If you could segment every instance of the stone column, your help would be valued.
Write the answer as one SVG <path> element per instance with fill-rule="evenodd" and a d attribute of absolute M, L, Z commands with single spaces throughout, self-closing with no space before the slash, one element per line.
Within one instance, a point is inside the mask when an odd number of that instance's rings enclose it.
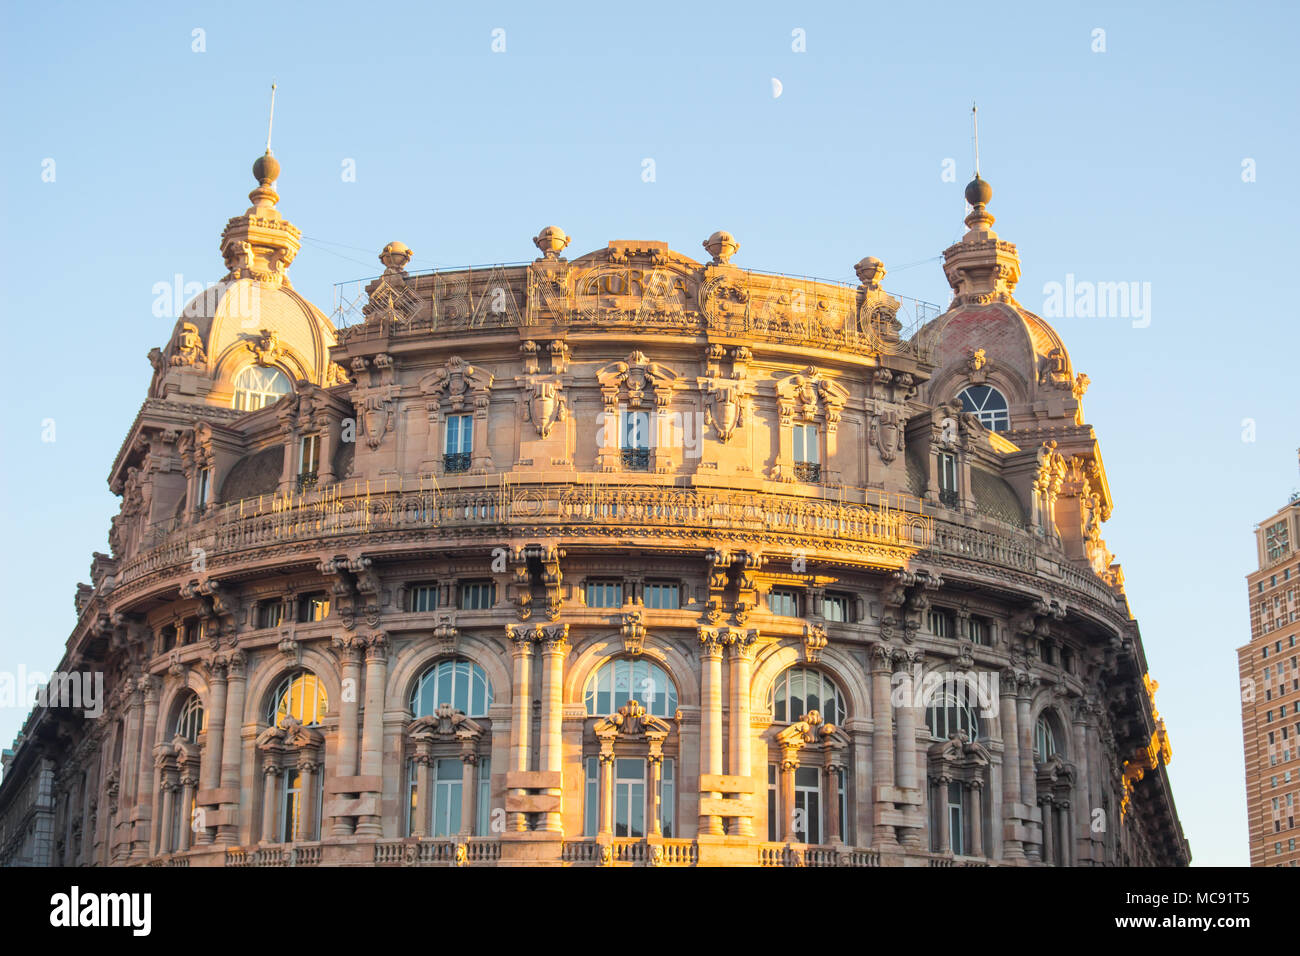
<path fill-rule="evenodd" d="M 1053 865 L 1052 857 L 1053 839 L 1053 825 L 1054 815 L 1052 809 L 1052 797 L 1044 797 L 1041 801 L 1043 820 L 1042 832 L 1043 836 L 1042 851 L 1042 860 L 1045 865 Z"/>
<path fill-rule="evenodd" d="M 151 676 L 141 677 L 140 688 L 144 701 L 144 712 L 138 759 L 138 769 L 136 787 L 135 832 L 133 836 L 131 856 L 137 859 L 146 858 L 149 854 L 149 824 L 152 816 L 153 786 L 156 769 L 153 757 L 154 739 L 156 735 L 159 705 L 157 683 Z"/>
<path fill-rule="evenodd" d="M 511 770 L 518 772 L 529 771 L 532 716 L 531 709 L 531 671 L 532 631 L 521 628 L 509 631 L 514 662 L 512 689 L 513 709 L 510 732 Z M 527 813 L 511 813 L 510 829 L 519 833 L 528 829 Z M 527 790 L 515 790 L 515 796 L 522 798 Z"/>
<path fill-rule="evenodd" d="M 841 777 L 845 768 L 832 762 L 827 762 L 824 776 L 826 791 L 823 800 L 826 807 L 827 823 L 826 843 L 832 845 L 840 844 L 843 840 L 840 831 L 840 806 L 839 793 Z"/>
<path fill-rule="evenodd" d="M 611 837 L 613 821 L 613 784 L 612 780 L 614 756 L 612 750 L 606 752 L 602 745 L 602 751 L 599 755 L 599 823 L 598 834 L 602 837 Z"/>
<path fill-rule="evenodd" d="M 134 804 L 135 777 L 139 755 L 140 730 L 144 679 L 127 678 L 127 710 L 123 728 L 123 739 L 118 774 L 119 785 L 117 823 L 130 821 Z"/>
<path fill-rule="evenodd" d="M 336 779 L 356 776 L 358 767 L 358 721 L 359 701 L 357 691 L 361 686 L 361 659 L 365 641 L 357 635 L 335 636 L 331 642 L 340 661 L 343 693 L 339 702 L 338 739 L 334 772 Z M 331 831 L 334 836 L 345 836 L 353 833 L 355 820 L 346 816 L 337 816 L 332 819 Z"/>
<path fill-rule="evenodd" d="M 464 753 L 461 758 L 463 763 L 462 786 L 462 814 L 460 830 L 461 837 L 467 839 L 474 835 L 474 831 L 477 811 L 477 770 L 478 756 L 473 753 Z"/>
<path fill-rule="evenodd" d="M 190 849 L 194 823 L 192 809 L 197 781 L 192 775 L 183 775 L 181 779 L 181 801 L 180 812 L 182 816 L 182 824 L 180 828 L 179 841 L 177 852 L 185 852 Z"/>
<path fill-rule="evenodd" d="M 1060 866 L 1065 867 L 1072 866 L 1072 823 L 1071 804 L 1069 800 L 1058 800 L 1060 825 L 1062 834 L 1058 834 L 1060 849 Z"/>
<path fill-rule="evenodd" d="M 732 768 L 731 773 L 748 782 L 752 777 L 751 696 L 752 668 L 755 639 L 753 632 L 744 632 L 737 635 L 730 645 L 730 670 L 731 692 L 730 716 L 731 730 L 730 744 Z M 749 838 L 754 835 L 752 817 L 739 817 L 734 820 L 735 834 Z M 758 798 L 756 789 L 749 797 L 751 801 Z"/>
<path fill-rule="evenodd" d="M 542 666 L 541 719 L 539 747 L 539 770 L 551 773 L 563 773 L 563 747 L 562 732 L 563 710 L 562 691 L 564 660 L 569 648 L 567 641 L 567 625 L 547 630 L 547 635 L 541 645 Z M 543 812 L 539 829 L 550 832 L 563 832 L 561 814 L 558 810 Z M 559 798 L 562 794 L 562 789 L 546 789 L 545 794 Z"/>
<path fill-rule="evenodd" d="M 220 786 L 222 790 L 240 792 L 241 731 L 244 718 L 244 705 L 246 685 L 246 655 L 237 649 L 227 657 L 228 667 L 225 722 L 228 726 L 224 731 L 221 759 Z M 223 805 L 223 822 L 218 829 L 217 842 L 229 846 L 238 845 L 238 816 L 241 804 L 237 801 Z"/>
<path fill-rule="evenodd" d="M 159 855 L 166 855 L 172 852 L 171 842 L 172 830 L 171 823 L 174 811 L 174 801 L 177 785 L 169 782 L 162 785 L 162 797 L 159 820 L 157 851 Z"/>
<path fill-rule="evenodd" d="M 969 795 L 971 811 L 971 840 L 970 855 L 977 857 L 984 856 L 983 837 L 983 818 L 982 797 L 983 781 L 977 778 L 969 783 Z"/>
<path fill-rule="evenodd" d="M 713 628 L 700 628 L 701 686 L 701 774 L 723 774 L 721 666 L 722 648 L 725 641 Z M 721 818 L 715 815 L 700 814 L 699 830 L 700 834 L 719 835 L 723 833 Z M 701 790 L 701 797 L 718 797 L 718 792 Z"/>
<path fill-rule="evenodd" d="M 199 792 L 213 790 L 219 787 L 221 778 L 227 689 L 227 665 L 225 660 L 210 659 L 209 663 L 210 677 L 209 697 L 210 707 L 206 717 L 207 721 L 206 740 L 201 762 Z M 212 844 L 215 836 L 214 829 L 205 827 L 198 831 L 196 842 L 201 845 Z"/>
<path fill-rule="evenodd" d="M 279 807 L 279 789 L 278 780 L 282 770 L 274 760 L 274 755 L 266 754 L 267 764 L 263 767 L 264 779 L 264 792 L 262 812 L 262 824 L 261 843 L 272 844 L 277 842 L 277 827 Z"/>
<path fill-rule="evenodd" d="M 1030 718 L 1031 693 L 1035 680 L 1022 674 L 1017 683 L 1016 711 L 1017 715 L 1017 741 L 1020 769 L 1020 802 L 1028 806 L 1034 805 L 1035 801 L 1036 780 L 1033 758 L 1033 727 Z"/>
<path fill-rule="evenodd" d="M 419 751 L 412 758 L 416 766 L 416 804 L 413 818 L 411 822 L 411 835 L 418 838 L 426 837 L 429 831 L 430 803 L 432 788 L 432 770 L 433 760 L 427 744 L 422 744 Z"/>
<path fill-rule="evenodd" d="M 381 632 L 376 632 L 367 639 L 365 706 L 363 721 L 361 760 L 361 776 L 383 777 L 383 713 L 387 675 L 387 636 Z M 382 835 L 382 819 L 379 813 L 358 818 L 355 834 L 378 837 Z M 376 800 L 382 799 L 382 784 L 376 793 Z"/>
<path fill-rule="evenodd" d="M 300 813 L 297 828 L 294 837 L 296 841 L 309 841 L 315 838 L 314 830 L 317 797 L 316 774 L 320 768 L 320 764 L 311 753 L 304 751 L 298 758 L 297 768 L 301 775 Z"/>
<path fill-rule="evenodd" d="M 333 457 L 336 434 L 339 428 L 338 423 L 329 412 L 316 417 L 315 423 L 320 436 L 319 445 L 319 457 L 317 469 L 318 483 L 322 485 L 332 483 L 335 479 L 333 468 Z"/>
<path fill-rule="evenodd" d="M 87 749 L 87 761 L 89 765 L 82 780 L 83 790 L 81 804 L 82 825 L 80 853 L 78 863 L 83 864 L 90 863 L 94 840 L 94 825 L 92 821 L 92 807 L 97 786 L 98 774 L 98 760 L 91 762 L 98 749 L 98 744 L 92 740 Z"/>
<path fill-rule="evenodd" d="M 473 430 L 471 458 L 471 472 L 475 474 L 485 474 L 492 470 L 492 462 L 488 440 L 490 393 L 487 388 L 475 388 L 474 394 Z"/>
<path fill-rule="evenodd" d="M 1020 801 L 1020 765 L 1017 723 L 1016 693 L 1017 677 L 1013 670 L 1002 671 L 1000 683 L 1000 727 L 1003 745 L 1002 774 L 1002 793 L 1003 815 L 1008 834 L 1019 819 L 1015 807 Z M 1005 836 L 1003 843 L 1003 859 L 1018 860 L 1024 858 L 1024 849 L 1020 840 Z"/>
<path fill-rule="evenodd" d="M 1092 862 L 1090 826 L 1091 804 L 1089 763 L 1087 740 L 1088 705 L 1086 701 L 1076 701 L 1072 716 L 1073 744 L 1073 760 L 1076 770 L 1076 798 L 1083 803 L 1083 812 L 1078 820 L 1072 820 L 1071 841 L 1076 841 L 1077 851 L 1074 855 L 1081 862 Z"/>
<path fill-rule="evenodd" d="M 648 819 L 647 834 L 658 837 L 662 836 L 662 831 L 660 817 L 660 803 L 659 794 L 662 769 L 662 754 L 653 752 L 647 758 L 650 770 L 646 804 Z"/>
<path fill-rule="evenodd" d="M 948 789 L 950 778 L 941 775 L 936 778 L 937 792 L 935 796 L 939 830 L 939 847 L 938 852 L 945 854 L 951 852 L 952 847 L 950 827 L 950 817 L 948 807 L 949 798 Z"/>
<path fill-rule="evenodd" d="M 806 832 L 803 840 L 796 840 L 795 823 L 795 772 L 799 765 L 797 753 L 788 750 L 783 756 L 780 769 L 782 816 L 782 840 L 787 843 L 796 842 L 806 842 Z"/>
<path fill-rule="evenodd" d="M 895 738 L 895 777 L 897 787 L 901 789 L 913 789 L 917 787 L 916 710 L 913 699 L 912 665 L 916 662 L 910 654 L 897 655 L 894 662 L 896 673 L 900 675 L 899 694 L 904 703 L 898 707 L 898 726 Z"/>
<path fill-rule="evenodd" d="M 895 827 L 880 824 L 882 814 L 894 810 L 892 801 L 881 797 L 882 792 L 891 790 L 895 787 L 894 764 L 893 717 L 891 700 L 892 648 L 876 643 L 871 650 L 870 661 L 872 685 L 872 779 L 875 792 L 876 817 L 872 835 L 876 843 L 897 843 Z"/>
<path fill-rule="evenodd" d="M 1019 763 L 1020 803 L 1032 809 L 1037 803 L 1037 786 L 1033 750 L 1033 724 L 1030 717 L 1031 693 L 1036 680 L 1023 672 L 1017 682 L 1017 744 Z M 1025 849 L 1027 855 L 1043 854 L 1041 839 L 1045 838 L 1040 834 L 1038 845 L 1031 842 Z M 1046 820 L 1042 829 L 1046 830 Z M 1032 827 L 1028 831 L 1032 836 Z M 1030 822 L 1026 821 L 1027 828 Z"/>

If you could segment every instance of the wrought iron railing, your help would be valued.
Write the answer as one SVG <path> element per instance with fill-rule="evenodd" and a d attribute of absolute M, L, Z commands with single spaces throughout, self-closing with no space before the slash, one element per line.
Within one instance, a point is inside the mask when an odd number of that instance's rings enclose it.
<path fill-rule="evenodd" d="M 821 480 L 821 468 L 820 464 L 816 462 L 801 461 L 794 463 L 794 474 L 797 480 L 805 482 L 816 483 Z"/>
<path fill-rule="evenodd" d="M 648 448 L 624 448 L 621 453 L 622 466 L 627 470 L 645 471 L 649 469 L 650 461 L 650 453 Z"/>
<path fill-rule="evenodd" d="M 471 453 L 465 452 L 455 453 L 445 455 L 443 461 L 444 474 L 454 474 L 465 473 L 470 470 L 472 457 Z"/>

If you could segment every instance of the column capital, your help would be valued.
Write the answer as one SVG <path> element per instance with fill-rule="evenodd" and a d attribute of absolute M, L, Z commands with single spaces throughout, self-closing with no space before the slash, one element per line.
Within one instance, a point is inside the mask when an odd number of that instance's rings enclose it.
<path fill-rule="evenodd" d="M 699 648 L 700 657 L 705 660 L 720 660 L 724 647 L 729 641 L 728 628 L 708 627 L 702 626 L 698 628 Z"/>
<path fill-rule="evenodd" d="M 732 628 L 727 628 L 727 635 L 725 643 L 731 648 L 731 653 L 734 659 L 752 661 L 759 636 L 759 631 L 755 629 Z"/>
<path fill-rule="evenodd" d="M 570 648 L 568 641 L 569 624 L 565 623 L 546 626 L 538 625 L 535 630 L 534 639 L 538 644 L 543 655 L 564 657 Z"/>
<path fill-rule="evenodd" d="M 248 658 L 246 653 L 238 648 L 226 654 L 227 675 L 229 680 L 245 680 L 247 675 L 247 666 Z"/>
<path fill-rule="evenodd" d="M 281 766 L 274 762 L 268 761 L 263 767 L 263 772 L 265 776 L 270 777 L 280 776 L 283 771 Z"/>
<path fill-rule="evenodd" d="M 894 657 L 896 649 L 890 645 L 882 642 L 874 642 L 869 649 L 870 670 L 874 674 L 892 674 Z"/>
<path fill-rule="evenodd" d="M 389 639 L 387 633 L 382 631 L 374 631 L 365 640 L 367 662 L 376 661 L 387 661 Z"/>
<path fill-rule="evenodd" d="M 352 634 L 334 635 L 331 640 L 331 647 L 335 655 L 341 664 L 358 663 L 362 660 L 367 641 L 359 635 Z"/>
<path fill-rule="evenodd" d="M 924 652 L 917 649 L 905 649 L 901 648 L 895 650 L 892 657 L 893 673 L 908 673 L 914 666 L 922 664 L 924 660 Z"/>

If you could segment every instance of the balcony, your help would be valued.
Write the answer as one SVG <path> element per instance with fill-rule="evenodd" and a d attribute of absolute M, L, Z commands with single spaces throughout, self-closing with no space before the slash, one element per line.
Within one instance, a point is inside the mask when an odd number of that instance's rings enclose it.
<path fill-rule="evenodd" d="M 650 453 L 648 448 L 624 448 L 621 453 L 621 459 L 624 469 L 632 471 L 648 471 L 650 466 Z"/>
<path fill-rule="evenodd" d="M 300 494 L 317 486 L 318 477 L 316 471 L 309 471 L 298 474 L 296 485 L 296 489 Z"/>
<path fill-rule="evenodd" d="M 946 507 L 955 509 L 959 507 L 959 496 L 956 490 L 949 489 L 939 490 L 939 498 L 940 504 Z"/>
<path fill-rule="evenodd" d="M 444 474 L 459 474 L 468 473 L 470 469 L 472 456 L 471 453 L 465 452 L 449 454 L 444 456 L 443 463 Z"/>
<path fill-rule="evenodd" d="M 141 550 L 123 561 L 115 583 L 118 589 L 158 572 L 188 572 L 194 546 L 204 548 L 208 558 L 295 543 L 369 534 L 408 532 L 426 542 L 448 546 L 525 521 L 532 527 L 550 527 L 576 538 L 599 536 L 604 526 L 617 523 L 626 537 L 642 537 L 649 543 L 686 528 L 701 527 L 720 538 L 758 533 L 810 540 L 831 550 L 855 550 L 865 544 L 877 546 L 878 559 L 903 561 L 932 544 L 935 519 L 923 514 L 917 500 L 872 494 L 870 502 L 857 503 L 807 496 L 661 484 L 601 484 L 596 482 L 510 483 L 494 477 L 493 486 L 439 490 L 412 480 L 404 491 L 395 480 L 384 490 L 367 491 L 366 482 L 343 482 L 299 496 L 266 496 L 213 506 L 203 520 L 189 524 L 163 523 L 147 532 Z"/>
<path fill-rule="evenodd" d="M 316 866 L 321 863 L 322 849 L 320 842 L 306 843 L 262 845 L 255 848 L 228 848 L 225 853 L 225 867 L 275 867 Z"/>
<path fill-rule="evenodd" d="M 800 461 L 794 463 L 793 469 L 796 480 L 811 483 L 818 483 L 821 479 L 821 468 L 818 462 Z"/>
<path fill-rule="evenodd" d="M 385 840 L 375 843 L 373 862 L 375 866 L 438 866 L 495 865 L 501 856 L 501 844 L 499 840 L 483 838 L 471 838 L 465 841 L 445 838 L 410 838 L 403 840 Z"/>
<path fill-rule="evenodd" d="M 655 838 L 651 841 L 641 838 L 615 838 L 605 844 L 594 838 L 585 840 L 565 841 L 562 846 L 561 861 L 570 865 L 587 866 L 692 866 L 698 863 L 698 846 L 694 840 L 662 838 Z"/>

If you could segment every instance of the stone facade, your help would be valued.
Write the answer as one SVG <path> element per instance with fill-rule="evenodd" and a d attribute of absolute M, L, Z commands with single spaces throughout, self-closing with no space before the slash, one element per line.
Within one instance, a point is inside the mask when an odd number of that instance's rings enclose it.
<path fill-rule="evenodd" d="M 222 233 L 226 280 L 196 300 L 152 358 L 155 379 L 109 475 L 123 505 L 110 530 L 111 554 L 96 554 L 59 672 L 103 674 L 107 703 L 94 719 L 52 696 L 29 717 L 0 783 L 0 859 L 7 863 L 198 865 L 1184 865 L 1189 858 L 1164 767 L 1171 754 L 1120 572 L 1099 532 L 1112 507 L 1096 438 L 1079 404 L 1087 385 L 1052 328 L 1016 303 L 1017 249 L 993 233 L 987 182 L 973 181 L 968 234 L 944 254 L 954 298 L 947 312 L 910 328 L 876 258 L 859 261 L 857 286 L 754 273 L 734 263 L 738 240 L 718 231 L 700 262 L 653 241 L 620 241 L 570 260 L 559 228 L 539 232 L 529 265 L 410 274 L 411 249 L 389 243 L 357 324 L 338 329 L 288 284 L 299 233 L 276 211 L 278 163 L 259 158 L 252 207 Z"/>

